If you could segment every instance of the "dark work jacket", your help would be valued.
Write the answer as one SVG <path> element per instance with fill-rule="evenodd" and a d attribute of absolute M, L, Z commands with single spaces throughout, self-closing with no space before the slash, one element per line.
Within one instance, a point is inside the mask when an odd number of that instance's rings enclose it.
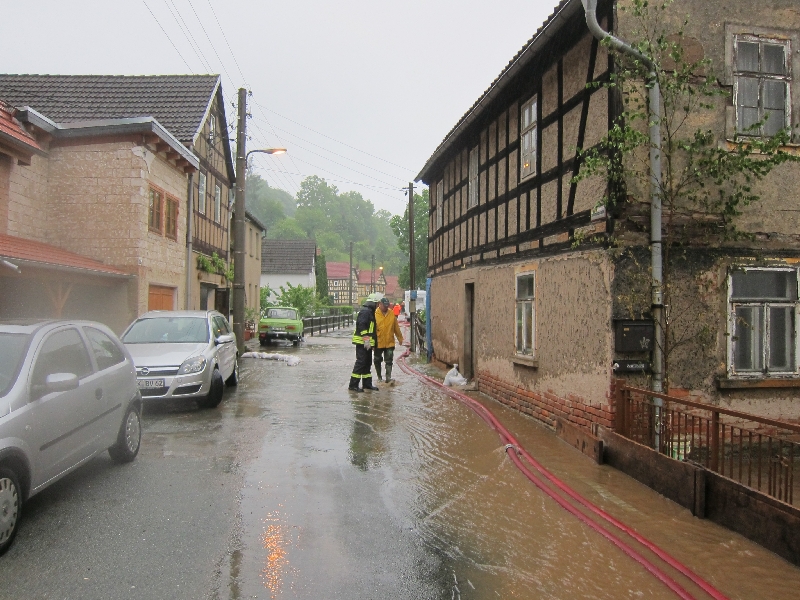
<path fill-rule="evenodd" d="M 360 345 L 363 344 L 363 336 L 371 336 L 374 347 L 377 340 L 377 326 L 376 326 L 374 310 L 368 307 L 362 307 L 357 316 L 356 320 L 356 324 L 353 336 L 352 343 Z"/>

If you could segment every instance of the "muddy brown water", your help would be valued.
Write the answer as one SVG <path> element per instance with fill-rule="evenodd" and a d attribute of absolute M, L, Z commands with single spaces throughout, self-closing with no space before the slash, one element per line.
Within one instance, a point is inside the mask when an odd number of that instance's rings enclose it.
<path fill-rule="evenodd" d="M 300 348 L 281 347 L 268 350 L 301 355 L 302 363 L 294 368 L 274 361 L 242 360 L 242 384 L 224 410 L 236 418 L 261 419 L 265 436 L 247 466 L 241 497 L 240 524 L 220 572 L 222 598 L 324 598 L 676 598 L 675 594 L 638 564 L 546 496 L 513 466 L 495 433 L 472 410 L 395 368 L 396 384 L 374 393 L 350 394 L 345 389 L 354 356 L 347 331 L 312 339 Z M 701 519 L 612 468 L 596 465 L 532 420 L 477 393 L 478 397 L 544 466 L 591 501 L 665 550 L 731 598 L 800 599 L 800 569 L 736 534 Z M 707 598 L 681 578 L 675 578 L 698 598 Z M 427 373 L 442 378 L 444 374 L 426 365 L 417 365 Z"/>

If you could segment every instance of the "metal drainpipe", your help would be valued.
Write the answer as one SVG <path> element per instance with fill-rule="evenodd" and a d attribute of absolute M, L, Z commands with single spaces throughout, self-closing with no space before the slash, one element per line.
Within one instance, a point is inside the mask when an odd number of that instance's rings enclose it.
<path fill-rule="evenodd" d="M 651 59 L 601 28 L 596 16 L 597 0 L 582 0 L 589 30 L 599 40 L 608 40 L 612 47 L 643 62 L 650 69 L 649 106 L 650 158 L 651 178 L 651 258 L 652 284 L 652 311 L 655 324 L 655 342 L 653 350 L 652 380 L 651 389 L 660 394 L 663 390 L 663 330 L 661 326 L 663 309 L 662 221 L 661 187 L 662 175 L 661 165 L 660 90 L 655 64 Z M 655 398 L 656 412 L 656 423 L 659 424 L 662 402 L 660 398 Z M 656 427 L 655 449 L 660 448 L 660 428 Z"/>
<path fill-rule="evenodd" d="M 187 215 L 186 252 L 186 269 L 185 310 L 191 310 L 192 274 L 193 232 L 193 173 L 188 174 L 187 199 Z"/>

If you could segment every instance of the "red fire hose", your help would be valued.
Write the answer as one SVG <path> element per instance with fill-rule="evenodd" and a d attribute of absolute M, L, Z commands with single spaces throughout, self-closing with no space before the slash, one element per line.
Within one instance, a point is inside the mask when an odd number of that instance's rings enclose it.
<path fill-rule="evenodd" d="M 689 579 L 715 600 L 728 600 L 726 596 L 683 564 L 660 548 L 585 498 L 551 473 L 528 453 L 511 434 L 483 404 L 470 397 L 444 385 L 438 381 L 419 372 L 407 365 L 405 359 L 410 354 L 408 350 L 397 360 L 403 371 L 417 377 L 455 399 L 467 405 L 494 429 L 498 432 L 501 441 L 506 447 L 506 451 L 511 460 L 528 479 L 566 510 L 611 542 L 627 555 L 639 563 L 648 571 L 673 591 L 678 597 L 688 600 L 696 600 L 679 583 L 621 539 L 598 524 L 549 487 L 520 460 L 520 455 L 543 477 L 569 497 L 593 513 L 640 543 L 666 563 Z"/>

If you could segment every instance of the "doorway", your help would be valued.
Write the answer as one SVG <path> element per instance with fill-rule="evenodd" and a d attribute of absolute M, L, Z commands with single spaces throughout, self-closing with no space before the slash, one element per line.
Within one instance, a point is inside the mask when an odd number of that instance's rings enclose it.
<path fill-rule="evenodd" d="M 464 333 L 463 361 L 459 368 L 466 379 L 474 379 L 474 283 L 467 283 L 465 286 L 465 294 Z"/>
<path fill-rule="evenodd" d="M 175 309 L 175 288 L 161 286 L 151 285 L 149 286 L 148 303 L 148 310 L 167 310 L 171 311 Z"/>

